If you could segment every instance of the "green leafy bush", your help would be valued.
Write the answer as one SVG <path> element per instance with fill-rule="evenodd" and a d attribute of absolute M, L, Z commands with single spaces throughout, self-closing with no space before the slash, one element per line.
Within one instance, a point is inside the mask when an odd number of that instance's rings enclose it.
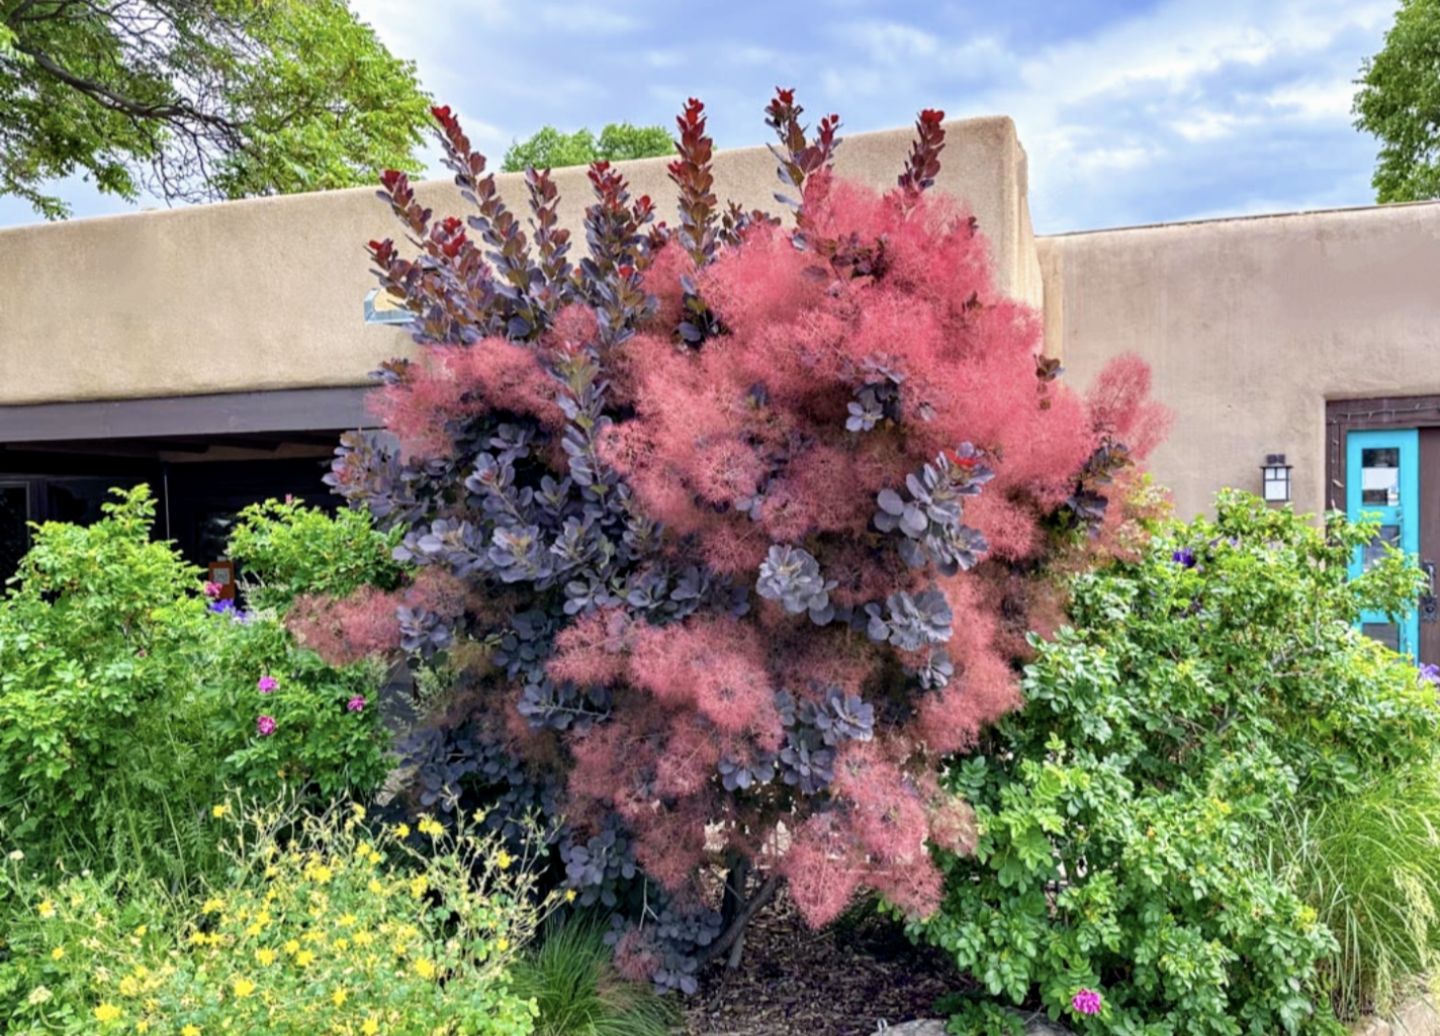
<path fill-rule="evenodd" d="M 1334 518 L 1325 532 L 1243 494 L 1224 493 L 1217 501 L 1218 519 L 1168 527 L 1138 561 L 1074 579 L 1071 622 L 1052 642 L 1033 641 L 1038 656 L 1025 673 L 1026 710 L 1001 720 L 978 755 L 950 771 L 951 787 L 974 804 L 980 838 L 973 859 L 944 855 L 945 905 L 917 932 L 947 950 L 994 995 L 1033 1001 L 1083 1032 L 1221 1034 L 1327 1031 L 1336 1025 L 1324 997 L 1321 963 L 1338 949 L 1332 933 L 1288 881 L 1261 866 L 1261 841 L 1293 797 L 1324 804 L 1354 796 L 1374 775 L 1429 764 L 1440 724 L 1433 685 L 1420 683 L 1413 666 L 1361 635 L 1355 625 L 1362 607 L 1396 610 L 1418 590 L 1418 574 L 1395 554 L 1355 581 L 1346 580 L 1346 561 L 1375 531 Z M 998 1019 L 1000 1011 L 977 1001 L 965 1006 L 954 1032 Z M 1100 993 L 1099 1014 L 1082 1013 L 1074 998 L 1084 990 Z"/>
<path fill-rule="evenodd" d="M 534 1005 L 511 989 L 508 974 L 516 956 L 554 901 L 537 900 L 525 862 L 513 859 L 496 838 L 462 826 L 452 837 L 430 820 L 424 826 L 433 843 L 422 853 L 407 846 L 398 832 L 369 826 L 360 807 L 346 807 L 317 817 L 282 808 L 238 818 L 222 805 L 212 821 L 228 829 L 224 847 L 231 869 L 225 886 L 193 898 L 171 897 L 156 886 L 70 875 L 52 888 L 27 876 L 24 860 L 9 860 L 6 881 L 10 895 L 21 903 L 0 958 L 0 1009 L 15 1033 L 149 1033 L 153 1036 L 208 1036 L 213 1033 L 364 1034 L 464 1033 L 479 1036 L 523 1036 L 532 1030 Z"/>
<path fill-rule="evenodd" d="M 1438 976 L 1434 968 L 1440 960 L 1440 768 L 1419 766 L 1399 772 L 1380 774 L 1356 796 L 1337 801 L 1298 805 L 1282 813 L 1270 836 L 1267 860 L 1272 872 L 1294 887 L 1336 936 L 1340 949 L 1321 969 L 1337 1015 L 1348 1020 L 1367 1010 L 1386 1015 L 1395 1005 L 1399 993 L 1419 975 Z"/>
<path fill-rule="evenodd" d="M 579 915 L 549 929 L 539 946 L 515 962 L 514 985 L 518 995 L 534 1001 L 538 1010 L 535 1029 L 537 1036 L 669 1036 L 677 1012 L 655 990 L 651 983 L 627 981 L 615 969 L 612 950 L 605 942 L 605 927 L 597 921 Z"/>
<path fill-rule="evenodd" d="M 0 604 L 0 839 L 46 861 L 63 858 L 71 867 L 143 872 L 184 883 L 215 866 L 214 843 L 202 820 L 229 783 L 269 796 L 286 787 L 309 794 L 369 793 L 383 780 L 387 736 L 365 694 L 376 683 L 372 668 L 327 668 L 313 653 L 299 649 L 279 625 L 208 606 L 200 592 L 199 571 L 183 562 L 171 545 L 148 539 L 155 506 L 143 485 L 105 507 L 106 517 L 88 528 L 52 523 L 40 527 L 11 592 Z"/>
<path fill-rule="evenodd" d="M 375 529 L 368 510 L 342 509 L 334 514 L 287 499 L 283 502 L 272 500 L 250 506 L 242 511 L 229 543 L 229 556 L 242 567 L 244 599 L 251 608 L 284 610 L 300 594 L 318 594 L 337 598 L 346 597 L 365 585 L 389 591 L 400 585 L 401 569 L 390 554 L 399 541 L 399 529 L 383 533 Z"/>

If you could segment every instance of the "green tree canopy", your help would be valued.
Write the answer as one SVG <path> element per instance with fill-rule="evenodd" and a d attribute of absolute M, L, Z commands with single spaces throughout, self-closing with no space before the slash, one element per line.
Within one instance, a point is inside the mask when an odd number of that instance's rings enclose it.
<path fill-rule="evenodd" d="M 1387 34 L 1382 52 L 1364 61 L 1353 111 L 1357 117 L 1355 125 L 1379 138 L 1382 145 L 1372 182 L 1382 203 L 1435 199 L 1440 197 L 1440 0 L 1402 0 L 1395 24 Z"/>
<path fill-rule="evenodd" d="M 0 0 L 0 193 L 21 196 L 46 218 L 63 218 L 69 207 L 46 191 L 47 182 L 80 172 L 103 192 L 134 200 L 144 191 L 170 201 L 198 201 L 344 187 L 369 182 L 382 167 L 419 171 L 415 154 L 429 121 L 427 97 L 420 88 L 413 63 L 395 58 L 343 0 Z"/>
<path fill-rule="evenodd" d="M 502 170 L 508 172 L 519 172 L 529 168 L 556 168 L 588 164 L 597 160 L 616 161 L 672 155 L 675 150 L 674 140 L 663 126 L 636 127 L 627 122 L 605 126 L 597 140 L 591 130 L 583 128 L 571 134 L 562 133 L 550 126 L 546 126 L 526 140 L 512 144 L 503 157 Z"/>

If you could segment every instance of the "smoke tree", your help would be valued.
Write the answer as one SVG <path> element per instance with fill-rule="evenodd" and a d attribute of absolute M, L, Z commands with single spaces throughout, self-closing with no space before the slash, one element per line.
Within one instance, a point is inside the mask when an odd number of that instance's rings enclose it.
<path fill-rule="evenodd" d="M 745 923 L 783 881 L 809 924 L 831 921 L 862 887 L 919 916 L 936 907 L 943 883 L 926 846 L 964 853 L 974 841 L 970 808 L 939 787 L 938 764 L 1019 702 L 1015 669 L 1028 631 L 1059 611 L 1035 575 L 1050 552 L 1117 523 L 1105 497 L 1161 434 L 1164 414 L 1146 399 L 1149 375 L 1138 361 L 1124 360 L 1086 402 L 1057 382 L 1036 312 L 996 291 L 987 243 L 963 205 L 932 190 L 945 140 L 941 112 L 924 111 L 896 187 L 884 195 L 835 177 L 836 116 L 807 132 L 791 91 L 780 90 L 767 109 L 789 220 L 717 202 L 703 105 L 691 100 L 678 120 L 675 225 L 657 222 L 650 198 L 631 198 L 622 174 L 604 162 L 592 164 L 583 256 L 556 221 L 556 190 L 547 171 L 527 171 L 528 222 L 510 209 L 448 108 L 435 109 L 448 164 L 474 215 L 434 219 L 401 173 L 386 173 L 381 193 L 406 229 L 406 244 L 370 242 L 379 282 L 414 314 L 415 359 L 385 364 L 374 404 L 391 437 L 348 435 L 329 479 L 338 492 L 405 535 L 395 554 L 418 574 L 395 598 L 402 646 L 450 681 L 443 708 L 410 742 L 419 808 L 443 812 L 485 802 L 496 825 L 536 807 L 551 815 L 562 881 L 579 903 L 615 911 L 617 958 L 625 969 L 689 991 L 699 962 L 739 947 Z"/>

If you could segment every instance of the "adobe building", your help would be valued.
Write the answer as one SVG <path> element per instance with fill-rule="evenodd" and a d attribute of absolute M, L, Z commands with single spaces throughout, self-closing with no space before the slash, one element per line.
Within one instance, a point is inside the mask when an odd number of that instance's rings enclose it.
<path fill-rule="evenodd" d="M 320 478 L 339 432 L 371 423 L 363 404 L 370 369 L 409 348 L 407 334 L 366 301 L 374 285 L 363 243 L 397 233 L 390 211 L 366 188 L 0 230 L 0 267 L 13 273 L 0 295 L 0 579 L 9 573 L 27 543 L 26 520 L 91 520 L 108 487 L 149 480 L 160 497 L 163 529 L 199 564 L 218 560 L 233 513 L 252 501 L 291 493 L 324 504 Z M 1202 512 L 1220 487 L 1263 492 L 1262 464 L 1275 457 L 1272 487 L 1304 511 L 1379 511 L 1387 538 L 1428 563 L 1440 560 L 1440 202 L 1162 225 L 1036 237 L 1028 216 L 1026 155 L 1007 117 L 949 122 L 940 188 L 967 200 L 991 242 L 1000 287 L 1044 311 L 1048 353 L 1062 358 L 1070 382 L 1082 390 L 1110 357 L 1137 352 L 1152 366 L 1155 395 L 1176 411 L 1176 428 L 1151 461 L 1158 480 L 1172 488 L 1182 517 Z M 913 137 L 909 129 L 850 136 L 839 150 L 838 172 L 882 189 L 892 185 Z M 716 194 L 746 206 L 773 209 L 774 160 L 764 147 L 717 154 Z M 1440 661 L 1440 624 L 1430 599 L 1398 627 L 1377 616 L 1369 632 L 1431 661 Z M 651 194 L 663 216 L 673 195 L 662 159 L 624 164 L 634 194 Z M 576 229 L 591 194 L 582 169 L 557 170 L 563 224 Z M 463 211 L 453 184 L 422 184 L 419 199 L 442 214 Z M 524 185 L 515 174 L 496 177 L 507 203 L 523 209 Z"/>

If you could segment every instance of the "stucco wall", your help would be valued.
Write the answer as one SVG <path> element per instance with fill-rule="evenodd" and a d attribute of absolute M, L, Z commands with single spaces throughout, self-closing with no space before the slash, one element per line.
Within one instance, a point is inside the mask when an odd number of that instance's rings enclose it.
<path fill-rule="evenodd" d="M 0 405 L 135 398 L 361 384 L 379 361 L 403 352 L 409 339 L 394 328 L 362 325 L 362 298 L 374 284 L 363 245 L 368 239 L 397 235 L 401 228 L 369 188 L 0 230 L 0 266 L 12 275 L 0 293 Z M 1038 305 L 1041 288 L 1026 204 L 1024 155 L 1008 117 L 950 122 L 939 187 L 967 200 L 992 240 L 1000 287 Z M 715 159 L 718 198 L 775 211 L 775 161 L 764 147 L 720 152 Z M 901 130 L 846 137 L 837 157 L 838 172 L 883 189 L 893 185 L 914 134 Z M 633 194 L 655 197 L 661 218 L 673 220 L 673 193 L 662 158 L 626 164 Z M 592 196 L 582 168 L 556 171 L 562 197 L 561 222 L 575 230 Z M 454 186 L 445 181 L 422 185 L 420 197 L 440 214 L 465 212 Z M 523 212 L 524 190 L 517 174 L 496 178 L 506 201 Z"/>
<path fill-rule="evenodd" d="M 1036 243 L 1044 281 L 1048 350 L 1063 356 L 1068 378 L 1083 389 L 1111 356 L 1135 351 L 1152 365 L 1155 395 L 1177 411 L 1174 432 L 1151 462 L 1159 480 L 1174 489 L 1178 512 L 1186 517 L 1204 511 L 1218 487 L 1260 491 L 1259 466 L 1267 453 L 1284 453 L 1293 465 L 1296 507 L 1317 513 L 1325 506 L 1325 402 L 1329 399 L 1440 393 L 1440 202 L 1163 226 L 1040 238 Z"/>

